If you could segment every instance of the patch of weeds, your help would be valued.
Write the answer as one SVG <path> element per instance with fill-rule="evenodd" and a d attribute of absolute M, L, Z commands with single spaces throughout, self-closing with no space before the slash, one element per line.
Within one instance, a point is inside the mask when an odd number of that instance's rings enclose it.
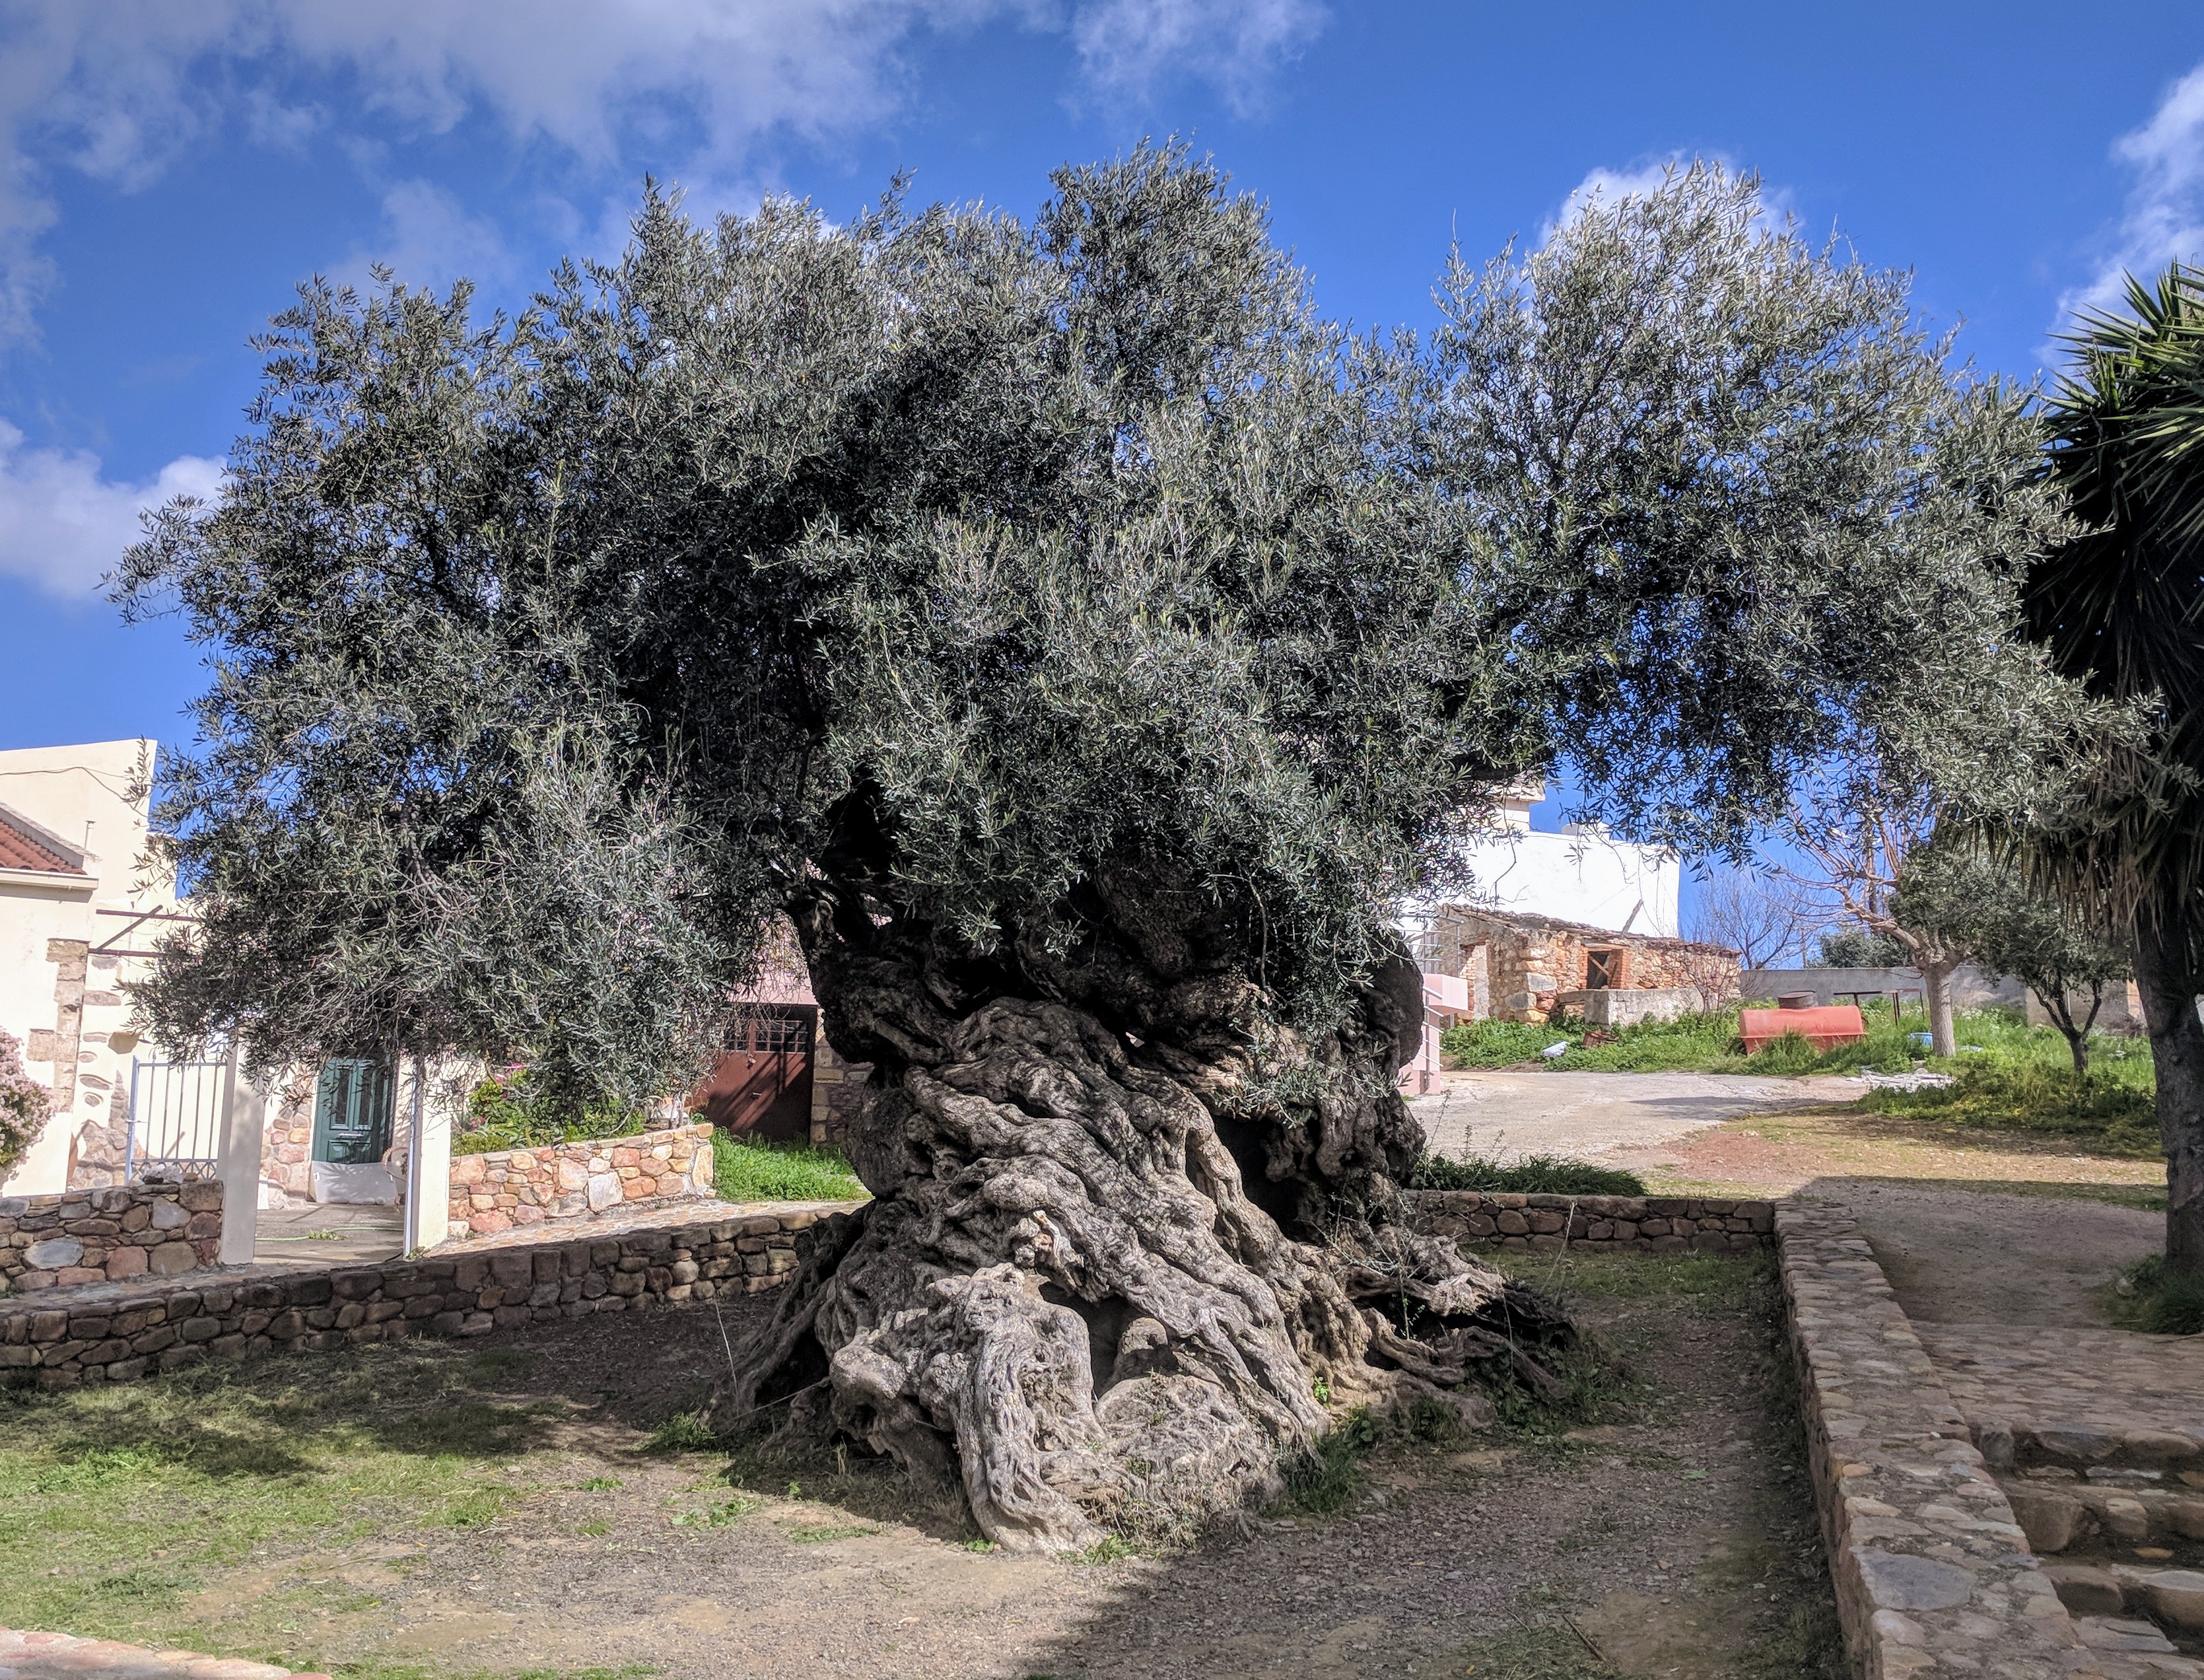
<path fill-rule="evenodd" d="M 713 1450 L 720 1445 L 703 1413 L 696 1410 L 675 1413 L 661 1422 L 640 1449 L 646 1453 L 660 1455 Z"/>
<path fill-rule="evenodd" d="M 607 1535 L 612 1532 L 611 1524 L 601 1520 L 594 1520 L 577 1526 L 573 1531 L 578 1535 L 595 1538 Z"/>
<path fill-rule="evenodd" d="M 1081 1552 L 1072 1554 L 1072 1562 L 1096 1564 L 1115 1562 L 1136 1555 L 1137 1548 L 1121 1536 L 1110 1534 Z"/>
<path fill-rule="evenodd" d="M 1580 1637 L 1567 1626 L 1530 1625 L 1513 1627 L 1474 1641 L 1462 1650 L 1463 1666 L 1473 1676 L 1492 1675 L 1494 1680 L 1621 1680 L 1621 1671 L 1592 1654 Z"/>
<path fill-rule="evenodd" d="M 1384 1435 L 1384 1426 L 1364 1407 L 1357 1407 L 1339 1421 L 1325 1435 L 1282 1458 L 1280 1468 L 1289 1502 L 1312 1514 L 1327 1515 L 1341 1510 L 1354 1497 L 1365 1481 L 1362 1460 Z"/>
<path fill-rule="evenodd" d="M 686 1511 L 674 1515 L 671 1520 L 673 1525 L 712 1528 L 726 1526 L 761 1508 L 764 1501 L 753 1496 L 739 1494 L 709 1507 Z"/>
<path fill-rule="evenodd" d="M 611 1491 L 621 1488 L 625 1485 L 620 1478 L 606 1475 L 599 1475 L 588 1478 L 575 1485 L 578 1491 Z"/>
<path fill-rule="evenodd" d="M 465 1528 L 485 1526 L 501 1515 L 510 1495 L 507 1489 L 493 1486 L 468 1488 L 447 1498 L 442 1508 L 428 1520 L 439 1526 Z"/>
<path fill-rule="evenodd" d="M 999 1550 L 998 1544 L 983 1537 L 975 1537 L 957 1542 L 961 1549 L 977 1553 L 992 1553 Z"/>
<path fill-rule="evenodd" d="M 1428 1154 L 1417 1163 L 1408 1180 L 1412 1188 L 1437 1190 L 1471 1190 L 1491 1193 L 1641 1196 L 1646 1193 L 1645 1182 L 1634 1172 L 1548 1155 L 1523 1155 L 1505 1162 L 1485 1156 L 1459 1161 Z"/>
<path fill-rule="evenodd" d="M 2151 1256 L 2124 1269 L 2114 1316 L 2123 1326 L 2153 1334 L 2188 1336 L 2204 1333 L 2204 1282 L 2169 1273 L 2163 1256 Z"/>
<path fill-rule="evenodd" d="M 334 1227 L 322 1227 L 311 1230 L 305 1233 L 305 1239 L 311 1241 L 341 1241 L 344 1233 Z"/>
<path fill-rule="evenodd" d="M 876 1528 L 862 1524 L 795 1528 L 789 1531 L 791 1540 L 798 1545 L 821 1544 L 854 1538 L 871 1536 L 880 1531 Z"/>

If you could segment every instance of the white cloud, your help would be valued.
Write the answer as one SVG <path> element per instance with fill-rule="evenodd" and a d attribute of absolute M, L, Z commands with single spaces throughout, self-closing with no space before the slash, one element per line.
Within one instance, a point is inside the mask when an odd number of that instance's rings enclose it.
<path fill-rule="evenodd" d="M 919 33 L 997 25 L 1069 31 L 1086 77 L 1112 94 L 1139 93 L 1177 75 L 1210 81 L 1235 110 L 1251 106 L 1268 74 L 1314 37 L 1325 16 L 1316 0 L 12 0 L 0 12 L 0 341 L 23 334 L 52 275 L 37 245 L 56 212 L 40 175 L 68 167 L 130 189 L 147 185 L 180 150 L 232 123 L 254 142 L 296 151 L 325 129 L 356 150 L 365 116 L 414 134 L 445 132 L 474 112 L 488 113 L 517 145 L 550 145 L 600 177 L 620 171 L 634 142 L 649 141 L 662 167 L 720 197 L 746 194 L 755 149 L 770 135 L 817 141 L 856 133 L 892 114 L 904 101 L 904 50 Z M 457 209 L 433 240 L 488 249 Z M 385 203 L 395 230 L 435 207 Z"/>
<path fill-rule="evenodd" d="M 1293 60 L 1320 33 L 1328 19 L 1324 9 L 1313 0 L 1099 0 L 1081 9 L 1073 24 L 1073 38 L 1090 82 L 1106 94 L 1143 98 L 1164 82 L 1189 77 L 1211 83 L 1235 110 L 1244 114 L 1258 104 L 1265 84 L 1282 63 Z"/>
<path fill-rule="evenodd" d="M 2199 64 L 2171 89 L 2148 122 L 2116 142 L 2112 155 L 2136 170 L 2137 179 L 2106 252 L 2088 283 L 2064 294 L 2059 303 L 2062 321 L 2080 308 L 2118 309 L 2123 302 L 2128 274 L 2149 282 L 2176 258 L 2192 264 L 2204 262 L 2204 64 Z"/>
<path fill-rule="evenodd" d="M 400 183 L 386 192 L 382 203 L 385 229 L 382 237 L 363 247 L 344 270 L 347 279 L 364 282 L 370 263 L 387 264 L 406 284 L 445 289 L 463 276 L 494 290 L 514 276 L 518 264 L 496 225 L 486 218 L 471 216 L 452 193 L 430 182 L 416 180 Z"/>
<path fill-rule="evenodd" d="M 185 494 L 211 501 L 218 490 L 224 463 L 198 456 L 181 456 L 142 485 L 113 483 L 103 478 L 98 457 L 88 452 L 23 448 L 24 433 L 6 421 L 0 421 L 0 574 L 22 579 L 62 599 L 86 599 L 140 534 L 139 513 Z"/>

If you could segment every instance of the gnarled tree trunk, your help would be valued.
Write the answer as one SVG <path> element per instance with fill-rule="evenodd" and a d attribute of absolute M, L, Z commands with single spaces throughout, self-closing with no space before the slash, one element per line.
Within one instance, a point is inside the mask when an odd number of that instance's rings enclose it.
<path fill-rule="evenodd" d="M 874 1202 L 822 1227 L 770 1321 L 743 1351 L 722 1413 L 738 1416 L 781 1400 L 890 1456 L 944 1497 L 962 1496 L 986 1536 L 1012 1548 L 1077 1549 L 1110 1529 L 1175 1535 L 1276 1484 L 1279 1458 L 1323 1433 L 1338 1405 L 1436 1397 L 1476 1421 L 1490 1410 L 1473 1383 L 1496 1368 L 1550 1383 L 1535 1351 L 1568 1334 L 1551 1310 L 1441 1239 L 1419 1238 L 1395 1219 L 1393 1184 L 1413 1165 L 1422 1137 L 1392 1084 L 1403 1042 L 1420 1019 L 1420 986 L 1406 964 L 1365 997 L 1360 1019 L 1313 1043 L 1277 1034 L 1259 1050 L 1256 988 L 1240 974 L 1205 967 L 1165 922 L 1103 891 L 1104 929 L 1068 957 L 1032 948 L 985 964 L 945 953 L 926 932 L 878 924 L 821 896 L 797 906 L 798 929 L 832 1039 L 876 1066 L 872 1098 L 845 1144 Z"/>

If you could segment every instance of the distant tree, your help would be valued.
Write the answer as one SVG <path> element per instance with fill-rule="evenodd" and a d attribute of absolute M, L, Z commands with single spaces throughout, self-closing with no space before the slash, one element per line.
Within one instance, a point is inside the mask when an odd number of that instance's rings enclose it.
<path fill-rule="evenodd" d="M 1977 959 L 1988 973 L 2013 977 L 2030 989 L 2069 1043 L 2077 1077 L 2088 1075 L 2088 1036 L 2112 986 L 2126 981 L 2131 971 L 2131 956 L 2126 945 L 2080 923 L 2060 904 L 2016 888 L 1986 919 L 1976 941 Z M 2086 993 L 2088 1000 L 2077 1020 L 2075 1012 L 2076 995 Z"/>
<path fill-rule="evenodd" d="M 2130 279 L 2125 314 L 2085 313 L 2068 341 L 2074 354 L 2046 409 L 2043 474 L 2071 497 L 2079 531 L 2036 559 L 2025 578 L 2028 622 L 2059 667 L 2107 700 L 2134 706 L 2144 720 L 2138 739 L 2105 755 L 2098 777 L 2080 796 L 2041 811 L 2018 835 L 2040 875 L 2076 904 L 2104 907 L 2114 928 L 2133 941 L 2134 972 L 2149 1028 L 2161 1140 L 2168 1160 L 2167 1263 L 2181 1277 L 2204 1279 L 2204 1030 L 2195 1006 L 2204 986 L 2204 271 L 2176 263 L 2152 287 Z"/>
<path fill-rule="evenodd" d="M 1852 927 L 1822 935 L 1817 945 L 1820 961 L 1825 966 L 1856 968 L 1899 967 L 1909 964 L 1912 954 L 1901 941 L 1888 935 L 1863 927 Z"/>
<path fill-rule="evenodd" d="M 21 1162 L 44 1131 L 50 1112 L 49 1092 L 29 1077 L 23 1060 L 21 1042 L 0 1029 L 0 1181 L 3 1181 Z"/>
<path fill-rule="evenodd" d="M 1718 867 L 1709 870 L 1698 893 L 1689 933 L 1692 939 L 1733 950 L 1743 970 L 1749 971 L 1770 966 L 1798 938 L 1798 908 L 1786 894 L 1774 889 L 1762 876 L 1742 870 Z"/>
<path fill-rule="evenodd" d="M 465 297 L 309 287 L 269 342 L 266 383 L 218 506 L 168 509 L 120 581 L 138 611 L 177 602 L 216 667 L 198 716 L 205 749 L 169 777 L 163 819 L 203 916 L 142 994 L 167 1043 L 228 1026 L 263 1060 L 354 1045 L 513 1047 L 575 1100 L 647 1098 L 699 1053 L 788 918 L 837 1048 L 875 1067 L 847 1148 L 874 1201 L 824 1228 L 720 1396 L 728 1414 L 772 1404 L 895 1458 L 1007 1546 L 1082 1546 L 1111 1522 L 1177 1530 L 1259 1487 L 1344 1404 L 1442 1398 L 1492 1374 L 1538 1386 L 1554 1313 L 1496 1271 L 1407 1227 L 1394 1196 L 1423 1144 L 1393 1077 L 1420 1024 L 1420 988 L 1392 918 L 1448 869 L 1464 813 L 1557 762 L 1627 836 L 1737 856 L 1828 743 L 1893 729 L 1881 696 L 2014 693 L 2011 589 L 1984 556 L 2025 549 L 2030 507 L 1983 495 L 1982 465 L 2011 443 L 2012 405 L 1953 381 L 1911 314 L 1905 282 L 1766 223 L 1755 183 L 1705 168 L 1572 217 L 1537 252 L 1449 272 L 1434 340 L 1358 340 L 1321 318 L 1257 205 L 1179 151 L 1062 171 L 1038 216 L 898 203 L 839 223 L 785 199 L 701 229 L 654 194 L 616 266 L 568 269 L 520 320 L 471 324 Z"/>

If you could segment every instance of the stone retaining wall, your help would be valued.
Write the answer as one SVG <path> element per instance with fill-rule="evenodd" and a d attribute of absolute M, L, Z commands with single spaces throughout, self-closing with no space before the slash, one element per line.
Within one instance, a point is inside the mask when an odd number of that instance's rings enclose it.
<path fill-rule="evenodd" d="M 1704 1197 L 1620 1196 L 1415 1190 L 1405 1192 L 1419 1228 L 1472 1246 L 1515 1251 L 1551 1251 L 1564 1247 L 1598 1250 L 1745 1252 L 1774 1244 L 1774 1204 L 1770 1202 Z"/>
<path fill-rule="evenodd" d="M 2128 1658 L 2088 1649 L 2027 1544 L 2010 1505 L 1970 1439 L 1968 1428 L 1856 1225 L 1844 1209 L 1786 1202 L 1776 1216 L 1782 1273 L 1814 1479 L 1846 1645 L 1867 1680 L 1976 1680 L 1993 1673 L 2006 1680 L 2118 1680 L 2144 1672 Z"/>
<path fill-rule="evenodd" d="M 217 1180 L 106 1186 L 44 1196 L 0 1198 L 0 1296 L 47 1288 L 175 1276 L 216 1264 L 222 1223 L 222 1187 Z"/>
<path fill-rule="evenodd" d="M 670 1226 L 601 1239 L 547 1240 L 453 1256 L 321 1269 L 217 1273 L 187 1289 L 81 1291 L 49 1308 L 32 1300 L 0 1304 L 0 1379 L 52 1388 L 135 1379 L 210 1356 L 236 1358 L 271 1351 L 328 1350 L 418 1333 L 469 1336 L 540 1321 L 767 1290 L 779 1285 L 797 1267 L 798 1235 L 838 1208 L 838 1204 L 807 1204 L 690 1226 Z"/>
<path fill-rule="evenodd" d="M 549 1221 L 580 1218 L 623 1206 L 716 1196 L 710 1123 L 698 1122 L 622 1137 L 453 1156 L 450 1177 L 449 1233 L 455 1238 L 490 1234 Z"/>

